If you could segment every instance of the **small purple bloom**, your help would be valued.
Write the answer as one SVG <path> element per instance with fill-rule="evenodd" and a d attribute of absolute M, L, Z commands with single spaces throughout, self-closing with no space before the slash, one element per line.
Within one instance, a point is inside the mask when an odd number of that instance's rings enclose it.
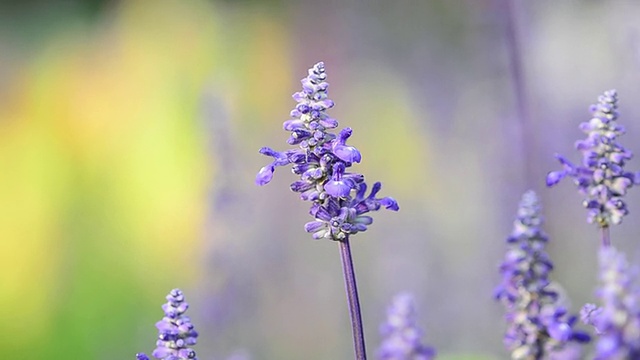
<path fill-rule="evenodd" d="M 361 154 L 355 147 L 345 144 L 353 132 L 351 128 L 344 128 L 337 134 L 329 131 L 338 127 L 338 122 L 327 115 L 326 111 L 334 106 L 334 102 L 327 97 L 328 85 L 324 65 L 321 61 L 309 69 L 308 76 L 302 80 L 302 91 L 295 93 L 293 97 L 297 104 L 290 114 L 292 118 L 284 122 L 283 128 L 291 133 L 287 143 L 298 147 L 281 153 L 267 147 L 261 148 L 260 153 L 274 158 L 273 162 L 261 168 L 256 177 L 256 184 L 264 185 L 270 182 L 277 167 L 291 164 L 293 172 L 301 178 L 290 185 L 291 190 L 299 193 L 302 200 L 313 202 L 310 213 L 317 219 L 305 225 L 305 229 L 316 239 L 324 238 L 339 241 L 346 239 L 348 235 L 364 231 L 372 222 L 372 217 L 362 215 L 371 211 L 376 211 L 383 207 L 390 210 L 398 211 L 399 207 L 395 199 L 389 197 L 375 198 L 381 186 L 379 182 L 374 184 L 371 194 L 365 199 L 364 194 L 367 188 L 363 174 L 348 172 L 348 168 L 361 161 Z"/>
<path fill-rule="evenodd" d="M 166 360 L 197 360 L 196 352 L 189 347 L 196 344 L 198 334 L 195 330 L 189 317 L 184 314 L 189 306 L 184 298 L 184 294 L 178 289 L 174 289 L 166 296 L 167 302 L 162 306 L 165 316 L 155 324 L 159 334 L 156 344 L 156 349 L 152 352 L 152 356 L 157 359 Z M 149 360 L 148 356 L 142 352 L 136 355 L 137 360 Z"/>
<path fill-rule="evenodd" d="M 344 128 L 340 133 L 336 141 L 333 142 L 332 148 L 335 155 L 342 160 L 349 163 L 359 163 L 361 160 L 361 154 L 355 147 L 346 145 L 346 140 L 351 136 L 352 132 L 352 128 Z"/>
<path fill-rule="evenodd" d="M 504 338 L 504 343 L 514 359 L 541 359 L 546 356 L 557 359 L 570 342 L 581 343 L 590 341 L 586 333 L 573 329 L 578 317 L 568 314 L 567 309 L 560 305 L 559 293 L 555 291 L 549 277 L 553 265 L 545 250 L 548 239 L 541 227 L 543 222 L 540 203 L 534 191 L 528 191 L 522 197 L 511 235 L 507 239 L 508 249 L 500 269 L 502 281 L 495 292 L 495 296 L 506 308 L 507 329 Z"/>
<path fill-rule="evenodd" d="M 416 324 L 416 318 L 414 301 L 412 295 L 405 293 L 394 296 L 391 306 L 387 309 L 387 320 L 380 326 L 380 333 L 383 339 L 377 353 L 377 358 L 381 360 L 431 360 L 435 358 L 436 352 L 433 348 L 423 345 L 421 341 L 422 331 Z"/>
<path fill-rule="evenodd" d="M 584 324 L 593 326 L 598 334 L 602 333 L 598 329 L 595 328 L 596 324 L 598 318 L 602 312 L 602 308 L 601 308 L 596 305 L 591 303 L 587 303 L 581 308 L 580 313 L 580 319 Z"/>
<path fill-rule="evenodd" d="M 639 181 L 636 173 L 629 172 L 624 170 L 625 162 L 632 158 L 632 153 L 625 148 L 616 140 L 626 132 L 623 127 L 617 124 L 618 113 L 617 108 L 617 94 L 615 90 L 609 90 L 598 98 L 598 103 L 590 107 L 592 118 L 587 122 L 580 123 L 580 129 L 588 135 L 585 139 L 577 141 L 574 147 L 582 153 L 582 164 L 578 166 L 573 164 L 561 155 L 556 155 L 564 170 L 550 172 L 547 176 L 546 181 L 547 186 L 553 186 L 566 177 L 573 178 L 578 190 L 587 197 L 583 203 L 588 211 L 588 223 L 595 223 L 602 228 L 615 224 L 619 224 L 628 212 L 626 205 L 622 199 L 628 189 Z"/>
<path fill-rule="evenodd" d="M 344 177 L 345 167 L 343 163 L 336 163 L 334 166 L 333 174 L 330 181 L 327 182 L 324 186 L 325 191 L 330 195 L 337 198 L 344 197 L 348 197 L 350 193 L 352 188 L 354 188 L 355 184 L 354 180 Z"/>

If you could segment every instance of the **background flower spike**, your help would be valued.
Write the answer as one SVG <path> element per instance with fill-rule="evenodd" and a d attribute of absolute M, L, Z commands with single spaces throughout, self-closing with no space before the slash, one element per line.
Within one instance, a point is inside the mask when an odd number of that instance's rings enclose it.
<path fill-rule="evenodd" d="M 638 268 L 630 266 L 624 254 L 613 247 L 600 248 L 599 257 L 599 286 L 595 294 L 600 301 L 601 306 L 597 307 L 593 304 L 586 304 L 583 308 L 581 314 L 584 321 L 594 326 L 598 335 L 595 360 L 618 359 L 640 359 L 640 293 L 637 286 Z"/>
<path fill-rule="evenodd" d="M 377 353 L 377 358 L 381 360 L 431 360 L 435 358 L 436 352 L 434 348 L 422 344 L 421 339 L 423 333 L 416 323 L 416 316 L 414 300 L 413 296 L 408 293 L 400 293 L 393 298 L 392 303 L 387 310 L 387 319 L 380 327 L 380 333 L 382 337 L 382 341 Z"/>
<path fill-rule="evenodd" d="M 587 135 L 585 139 L 578 140 L 575 144 L 576 149 L 582 153 L 582 161 L 581 165 L 575 165 L 561 155 L 556 155 L 562 166 L 562 170 L 549 172 L 546 179 L 547 186 L 554 186 L 566 177 L 572 178 L 578 189 L 586 197 L 582 204 L 588 211 L 587 222 L 596 224 L 602 231 L 602 246 L 610 246 L 609 226 L 621 223 L 624 216 L 628 214 L 626 203 L 622 199 L 628 189 L 639 181 L 636 173 L 625 170 L 626 162 L 632 158 L 632 153 L 626 149 L 618 142 L 618 138 L 625 134 L 625 129 L 617 123 L 619 114 L 617 108 L 618 99 L 616 90 L 608 90 L 598 97 L 598 103 L 590 106 L 591 119 L 580 124 L 579 128 Z"/>
<path fill-rule="evenodd" d="M 503 341 L 513 359 L 541 359 L 565 350 L 568 346 L 589 341 L 589 336 L 584 332 L 573 329 L 578 317 L 568 314 L 567 310 L 562 304 L 558 285 L 550 282 L 549 276 L 554 265 L 544 249 L 549 239 L 542 229 L 543 219 L 541 213 L 541 208 L 537 195 L 532 191 L 528 191 L 522 197 L 513 226 L 513 230 L 507 241 L 508 246 L 504 261 L 500 267 L 502 281 L 495 291 L 495 298 L 505 306 L 507 327 Z"/>

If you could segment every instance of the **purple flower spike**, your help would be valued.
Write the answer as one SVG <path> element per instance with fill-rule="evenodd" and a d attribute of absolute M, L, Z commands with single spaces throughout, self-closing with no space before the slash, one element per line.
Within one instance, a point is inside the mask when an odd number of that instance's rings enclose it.
<path fill-rule="evenodd" d="M 256 177 L 255 184 L 264 185 L 270 182 L 277 167 L 291 164 L 293 172 L 301 177 L 290 185 L 292 191 L 300 193 L 301 199 L 313 202 L 311 213 L 317 220 L 325 224 L 308 223 L 304 230 L 313 234 L 314 239 L 323 238 L 341 241 L 352 235 L 366 230 L 371 223 L 370 217 L 363 214 L 383 208 L 395 211 L 400 210 L 396 200 L 390 197 L 376 198 L 376 194 L 380 189 L 381 183 L 374 184 L 371 194 L 365 198 L 366 184 L 363 175 L 347 171 L 353 164 L 361 161 L 362 155 L 355 147 L 345 144 L 354 131 L 350 128 L 344 128 L 337 134 L 330 131 L 338 127 L 338 121 L 325 113 L 335 105 L 327 96 L 328 85 L 324 65 L 321 61 L 309 69 L 308 76 L 302 80 L 302 91 L 294 93 L 293 99 L 298 103 L 290 113 L 291 119 L 284 122 L 283 128 L 291 133 L 287 143 L 297 147 L 282 153 L 267 147 L 261 148 L 260 153 L 274 158 L 273 162 L 261 168 Z"/>
<path fill-rule="evenodd" d="M 377 353 L 377 358 L 381 360 L 430 360 L 434 359 L 436 354 L 435 350 L 431 347 L 426 346 L 421 343 L 422 331 L 416 324 L 416 317 L 413 297 L 409 294 L 403 293 L 396 295 L 387 311 L 387 321 L 380 326 L 380 333 L 383 339 Z"/>
<path fill-rule="evenodd" d="M 588 303 L 583 309 L 585 319 L 595 327 L 599 335 L 596 345 L 596 360 L 615 359 L 640 359 L 640 293 L 635 283 L 638 273 L 638 269 L 629 265 L 623 253 L 619 252 L 613 247 L 600 248 L 599 258 L 600 266 L 600 284 L 596 294 L 601 303 L 601 308 Z"/>
<path fill-rule="evenodd" d="M 542 224 L 541 207 L 534 191 L 528 191 L 523 195 L 511 235 L 507 239 L 508 249 L 500 269 L 502 281 L 495 292 L 496 299 L 503 303 L 506 309 L 507 330 L 504 337 L 504 343 L 514 359 L 523 359 L 562 358 L 560 353 L 572 353 L 578 349 L 568 349 L 573 347 L 572 343 L 589 342 L 589 335 L 573 328 L 578 317 L 568 314 L 566 309 L 559 304 L 559 294 L 552 287 L 549 274 L 554 267 L 544 248 L 549 240 L 541 228 Z M 571 359 L 580 359 L 579 355 Z"/>
<path fill-rule="evenodd" d="M 361 315 L 355 276 L 349 241 L 350 236 L 366 230 L 373 220 L 364 213 L 380 210 L 381 205 L 388 209 L 397 210 L 399 205 L 391 198 L 375 199 L 375 191 L 369 198 L 364 198 L 366 187 L 363 175 L 347 171 L 353 164 L 361 161 L 361 154 L 355 147 L 346 145 L 346 141 L 352 134 L 351 128 L 344 128 L 338 135 L 330 131 L 338 127 L 338 122 L 325 113 L 335 105 L 328 97 L 324 63 L 320 62 L 308 70 L 308 76 L 301 80 L 303 90 L 292 95 L 297 104 L 290 114 L 291 118 L 283 124 L 283 128 L 292 133 L 286 143 L 297 146 L 294 150 L 285 151 L 286 158 L 274 151 L 260 152 L 275 158 L 274 162 L 261 169 L 256 178 L 256 184 L 263 185 L 270 181 L 276 166 L 291 164 L 293 173 L 301 177 L 289 187 L 294 191 L 299 193 L 302 200 L 312 202 L 310 213 L 316 220 L 305 225 L 305 230 L 311 234 L 314 239 L 326 239 L 338 242 L 342 264 L 353 335 L 356 359 L 366 359 L 366 353 Z"/>
<path fill-rule="evenodd" d="M 196 344 L 198 334 L 195 330 L 189 317 L 184 314 L 189 307 L 182 292 L 178 289 L 173 289 L 166 297 L 167 303 L 162 306 L 165 316 L 155 324 L 159 334 L 156 344 L 156 349 L 152 352 L 152 356 L 157 359 L 166 360 L 197 360 L 196 352 L 189 347 Z M 149 360 L 148 356 L 142 352 L 136 355 L 137 360 Z"/>
<path fill-rule="evenodd" d="M 617 106 L 617 94 L 615 90 L 609 90 L 598 98 L 598 103 L 590 107 L 592 118 L 587 122 L 580 123 L 579 128 L 588 135 L 585 139 L 577 141 L 575 146 L 582 154 L 582 164 L 579 166 L 571 164 L 566 158 L 556 155 L 564 169 L 560 171 L 553 171 L 548 174 L 546 180 L 547 186 L 553 186 L 566 177 L 572 177 L 580 192 L 586 196 L 584 203 L 588 211 L 588 222 L 597 224 L 601 228 L 606 228 L 612 225 L 619 224 L 628 212 L 626 205 L 622 200 L 628 188 L 640 181 L 636 173 L 624 171 L 625 162 L 631 159 L 632 153 L 619 144 L 617 139 L 625 133 L 624 128 L 616 123 L 618 115 Z"/>

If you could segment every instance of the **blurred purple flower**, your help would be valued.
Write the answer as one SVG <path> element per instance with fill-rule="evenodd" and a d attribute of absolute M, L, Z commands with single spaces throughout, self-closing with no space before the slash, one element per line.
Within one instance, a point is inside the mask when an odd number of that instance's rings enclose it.
<path fill-rule="evenodd" d="M 575 165 L 561 155 L 555 154 L 564 169 L 548 173 L 546 181 L 547 186 L 553 186 L 565 177 L 572 177 L 580 192 L 587 196 L 583 204 L 588 210 L 588 223 L 596 223 L 600 228 L 605 228 L 612 224 L 619 224 L 628 212 L 626 205 L 622 199 L 628 188 L 640 181 L 640 175 L 625 171 L 624 167 L 627 160 L 631 159 L 632 153 L 617 142 L 617 138 L 625 133 L 625 129 L 615 121 L 618 117 L 617 104 L 617 94 L 615 90 L 610 90 L 598 97 L 598 103 L 589 107 L 592 115 L 591 121 L 580 123 L 580 129 L 588 135 L 585 139 L 577 141 L 574 147 L 582 153 L 582 165 Z"/>
<path fill-rule="evenodd" d="M 256 184 L 265 185 L 270 182 L 277 167 L 291 164 L 293 172 L 300 176 L 300 180 L 293 182 L 290 187 L 294 192 L 298 192 L 303 200 L 313 202 L 310 212 L 316 220 L 305 225 L 306 231 L 312 233 L 315 239 L 324 238 L 342 242 L 347 236 L 367 230 L 373 219 L 363 214 L 384 208 L 396 211 L 400 208 L 392 197 L 375 198 L 381 187 L 381 183 L 375 183 L 369 196 L 365 197 L 367 187 L 362 174 L 346 172 L 352 164 L 361 162 L 361 153 L 354 147 L 346 144 L 347 139 L 352 135 L 352 130 L 348 128 L 342 129 L 337 135 L 328 131 L 338 126 L 337 120 L 330 118 L 326 111 L 334 106 L 334 102 L 327 97 L 328 84 L 323 62 L 319 62 L 310 69 L 306 78 L 302 79 L 303 90 L 292 95 L 298 103 L 291 113 L 291 119 L 284 122 L 283 128 L 292 133 L 287 142 L 291 145 L 298 145 L 295 149 L 279 152 L 267 147 L 261 148 L 260 153 L 275 158 L 272 162 L 260 169 L 256 177 Z"/>
<path fill-rule="evenodd" d="M 197 340 L 198 334 L 195 330 L 189 317 L 184 314 L 190 305 L 185 301 L 183 292 L 178 289 L 173 289 L 166 297 L 168 302 L 162 306 L 165 316 L 155 324 L 159 334 L 155 349 L 151 355 L 157 359 L 168 360 L 186 360 L 188 359 L 197 360 L 196 352 L 190 346 L 195 345 Z M 149 360 L 148 356 L 144 353 L 136 354 L 137 360 Z"/>
<path fill-rule="evenodd" d="M 600 335 L 596 344 L 596 360 L 613 359 L 640 359 L 640 293 L 635 283 L 638 269 L 629 265 L 623 253 L 619 252 L 614 247 L 601 248 L 599 253 L 600 271 L 599 275 L 600 285 L 596 293 L 602 305 L 598 308 L 591 304 L 587 304 L 583 310 L 589 323 L 593 325 Z"/>
<path fill-rule="evenodd" d="M 415 323 L 416 314 L 413 297 L 409 294 L 403 293 L 395 296 L 390 307 L 387 309 L 387 321 L 381 325 L 380 332 L 383 339 L 377 353 L 377 358 L 383 360 L 430 360 L 435 358 L 436 352 L 432 347 L 425 346 L 421 343 L 422 331 Z"/>
<path fill-rule="evenodd" d="M 559 294 L 551 288 L 549 274 L 554 266 L 544 249 L 549 239 L 541 228 L 542 224 L 541 207 L 534 191 L 529 191 L 524 194 L 520 203 L 512 234 L 507 239 L 508 249 L 500 269 L 502 281 L 495 292 L 496 299 L 502 302 L 506 309 L 507 329 L 504 338 L 505 345 L 514 359 L 540 359 L 553 353 L 560 354 L 569 341 L 588 342 L 590 337 L 585 333 L 574 329 L 577 317 L 569 314 L 560 303 Z"/>
<path fill-rule="evenodd" d="M 580 313 L 580 319 L 584 324 L 593 326 L 597 334 L 601 333 L 596 327 L 596 320 L 602 312 L 602 308 L 601 308 L 596 305 L 591 303 L 587 303 L 581 308 Z"/>

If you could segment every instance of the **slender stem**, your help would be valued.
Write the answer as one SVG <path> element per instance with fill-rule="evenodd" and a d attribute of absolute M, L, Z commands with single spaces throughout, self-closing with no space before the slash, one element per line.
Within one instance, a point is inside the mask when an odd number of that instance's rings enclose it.
<path fill-rule="evenodd" d="M 604 226 L 602 227 L 601 228 L 601 234 L 602 246 L 605 247 L 610 247 L 611 245 L 610 235 L 609 226 Z"/>
<path fill-rule="evenodd" d="M 514 0 L 504 0 L 506 16 L 506 28 L 505 30 L 508 55 L 513 89 L 516 99 L 517 114 L 519 126 L 519 135 L 525 175 L 525 183 L 529 189 L 534 178 L 533 164 L 529 156 L 534 153 L 532 137 L 534 132 L 532 130 L 528 110 L 525 79 L 520 45 L 518 41 L 516 22 L 516 15 Z"/>
<path fill-rule="evenodd" d="M 339 242 L 340 250 L 348 305 L 350 313 L 354 343 L 356 360 L 366 360 L 366 354 L 362 321 L 355 274 L 348 237 Z"/>

